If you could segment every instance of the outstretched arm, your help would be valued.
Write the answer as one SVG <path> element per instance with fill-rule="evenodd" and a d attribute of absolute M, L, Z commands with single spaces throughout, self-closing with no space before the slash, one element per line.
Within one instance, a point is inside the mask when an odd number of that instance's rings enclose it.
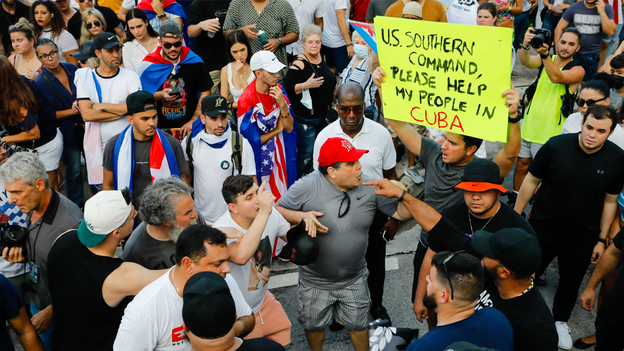
<path fill-rule="evenodd" d="M 519 121 L 513 123 L 509 122 L 507 140 L 502 150 L 499 151 L 493 160 L 499 166 L 500 172 L 500 177 L 503 178 L 509 173 L 520 151 L 521 145 L 521 134 Z M 507 98 L 505 103 L 509 110 L 509 118 L 518 118 L 519 94 L 512 85 L 511 89 L 504 91 L 502 95 Z"/>

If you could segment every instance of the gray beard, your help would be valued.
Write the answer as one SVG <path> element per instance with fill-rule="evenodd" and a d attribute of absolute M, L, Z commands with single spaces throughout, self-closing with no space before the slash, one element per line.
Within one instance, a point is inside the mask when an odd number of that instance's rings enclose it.
<path fill-rule="evenodd" d="M 176 223 L 174 222 L 172 226 L 169 230 L 169 236 L 170 240 L 176 244 L 181 232 L 184 228 L 183 228 Z"/>

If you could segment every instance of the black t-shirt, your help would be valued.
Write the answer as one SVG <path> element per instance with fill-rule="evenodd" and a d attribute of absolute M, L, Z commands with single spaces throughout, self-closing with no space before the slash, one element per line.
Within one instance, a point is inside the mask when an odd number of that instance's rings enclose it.
<path fill-rule="evenodd" d="M 8 30 L 9 26 L 17 23 L 19 19 L 23 17 L 30 20 L 30 7 L 18 0 L 15 0 L 15 14 L 11 14 L 7 12 L 0 6 L 0 11 L 3 13 L 0 17 L 0 34 L 2 37 L 2 43 L 4 47 L 6 52 L 7 58 L 12 50 L 11 39 Z"/>
<path fill-rule="evenodd" d="M 134 140 L 134 159 L 135 161 L 133 179 L 133 195 L 135 208 L 139 209 L 140 207 L 138 200 L 147 186 L 151 184 L 151 176 L 149 163 L 149 159 L 152 140 L 146 141 L 142 141 Z M 184 151 L 178 140 L 169 134 L 164 133 L 168 141 L 172 148 L 175 155 L 180 173 L 185 173 L 188 169 L 184 156 Z M 116 142 L 121 134 L 118 134 L 110 139 L 106 145 L 103 156 L 103 167 L 109 171 L 113 171 L 113 153 Z"/>
<path fill-rule="evenodd" d="M 336 76 L 329 68 L 323 59 L 320 64 L 312 64 L 303 58 L 304 69 L 289 69 L 284 79 L 283 86 L 287 93 L 292 105 L 293 111 L 297 116 L 305 118 L 322 119 L 326 117 L 328 111 L 332 104 L 334 88 L 336 84 Z M 314 115 L 312 115 L 311 110 L 302 105 L 301 101 L 303 94 L 295 94 L 295 85 L 304 82 L 314 73 L 316 78 L 321 76 L 325 79 L 321 87 L 309 89 L 313 107 Z"/>
<path fill-rule="evenodd" d="M 579 144 L 579 133 L 553 136 L 538 152 L 529 167 L 529 173 L 542 180 L 529 220 L 540 240 L 557 246 L 569 248 L 595 246 L 600 230 L 600 222 L 605 194 L 619 194 L 622 189 L 624 180 L 624 151 L 610 141 L 606 142 L 600 150 L 592 154 L 584 153 Z"/>
<path fill-rule="evenodd" d="M 495 284 L 491 283 L 486 288 L 481 294 L 477 304 L 476 309 L 480 309 L 486 307 L 493 307 L 503 313 L 512 326 L 514 334 L 514 351 L 558 351 L 558 335 L 555 326 L 555 322 L 551 313 L 541 294 L 538 289 L 534 287 L 523 295 L 510 299 L 502 299 Z"/>
<path fill-rule="evenodd" d="M 429 233 L 429 246 L 434 252 L 466 250 L 480 257 L 472 247 L 471 243 L 473 231 L 484 230 L 492 233 L 507 228 L 520 228 L 525 230 L 535 236 L 535 232 L 528 222 L 507 205 L 502 203 L 498 212 L 492 217 L 484 219 L 480 219 L 470 215 L 470 219 L 467 205 L 464 202 L 447 208 L 441 211 L 443 218 Z M 472 230 L 469 224 L 472 223 Z"/>
<path fill-rule="evenodd" d="M 621 332 L 624 332 L 624 273 L 622 273 L 622 268 L 620 267 L 615 280 L 608 294 L 604 297 L 604 301 L 601 308 L 605 311 L 607 311 L 607 319 L 611 322 L 613 327 L 617 329 Z M 615 237 L 612 244 L 621 251 L 624 249 L 624 228 Z"/>
<path fill-rule="evenodd" d="M 285 351 L 285 348 L 283 346 L 272 340 L 264 338 L 257 338 L 253 339 L 243 340 L 243 342 L 239 348 L 235 351 Z"/>
<path fill-rule="evenodd" d="M 198 37 L 195 46 L 194 51 L 204 62 L 208 71 L 221 70 L 228 62 L 226 50 L 225 39 L 223 31 L 219 29 L 212 38 L 208 37 L 207 32 L 202 31 Z M 195 25 L 205 20 L 209 19 L 218 18 L 221 26 L 223 26 L 229 5 L 232 0 L 194 0 L 188 11 L 188 25 Z"/>
<path fill-rule="evenodd" d="M 158 127 L 162 129 L 167 128 L 179 128 L 191 120 L 199 102 L 199 94 L 203 92 L 208 91 L 212 88 L 213 84 L 212 80 L 206 67 L 203 63 L 195 63 L 181 65 L 176 75 L 171 74 L 164 82 L 159 89 L 160 91 L 166 88 L 174 89 L 181 86 L 182 91 L 178 99 L 171 101 L 162 100 L 157 102 L 158 118 Z"/>
<path fill-rule="evenodd" d="M 119 20 L 117 16 L 113 10 L 107 7 L 96 5 L 94 7 L 101 12 L 106 22 L 106 31 L 111 33 L 115 33 L 114 29 L 120 24 Z M 67 24 L 67 29 L 77 41 L 80 39 L 82 22 L 82 15 L 78 10 L 69 20 Z"/>

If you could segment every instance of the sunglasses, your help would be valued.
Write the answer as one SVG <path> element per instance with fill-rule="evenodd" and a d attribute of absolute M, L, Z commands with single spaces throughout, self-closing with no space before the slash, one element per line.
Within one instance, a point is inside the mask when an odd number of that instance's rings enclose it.
<path fill-rule="evenodd" d="M 182 41 L 177 41 L 179 42 L 171 43 L 162 43 L 162 46 L 166 49 L 171 49 L 173 47 L 178 48 L 182 46 Z"/>
<path fill-rule="evenodd" d="M 339 211 L 338 218 L 342 218 L 342 217 L 346 216 L 349 211 L 351 203 L 349 195 L 345 192 L 343 192 L 344 194 L 344 196 L 339 207 Z M 345 211 L 343 213 L 343 206 L 345 203 L 345 199 L 347 204 Z"/>
<path fill-rule="evenodd" d="M 364 107 L 362 106 L 356 106 L 352 108 L 347 106 L 338 106 L 339 109 L 341 114 L 345 116 L 349 115 L 352 110 L 355 115 L 360 115 L 363 113 L 364 109 Z"/>
<path fill-rule="evenodd" d="M 38 57 L 40 60 L 44 60 L 44 61 L 50 58 L 52 58 L 58 55 L 58 50 L 53 50 L 48 54 L 43 54 Z"/>
<path fill-rule="evenodd" d="M 584 106 L 586 103 L 588 108 L 589 107 L 595 104 L 608 98 L 609 97 L 603 97 L 603 98 L 596 100 L 590 99 L 586 100 L 579 98 L 576 101 L 577 105 L 580 107 Z"/>
<path fill-rule="evenodd" d="M 93 26 L 98 27 L 102 26 L 100 21 L 95 21 L 92 23 L 88 23 L 86 24 L 86 28 L 90 30 Z"/>
<path fill-rule="evenodd" d="M 8 28 L 9 31 L 11 31 L 15 29 L 19 29 L 18 30 L 23 28 L 27 26 L 23 23 L 17 23 L 19 24 L 10 25 Z"/>
<path fill-rule="evenodd" d="M 91 2 L 93 2 L 93 0 L 78 0 L 79 3 L 82 3 L 86 1 Z"/>
<path fill-rule="evenodd" d="M 446 264 L 454 257 L 458 254 L 466 252 L 465 250 L 462 250 L 449 254 L 442 262 L 451 290 L 451 299 L 454 299 L 454 293 L 451 281 L 451 277 L 448 272 Z"/>

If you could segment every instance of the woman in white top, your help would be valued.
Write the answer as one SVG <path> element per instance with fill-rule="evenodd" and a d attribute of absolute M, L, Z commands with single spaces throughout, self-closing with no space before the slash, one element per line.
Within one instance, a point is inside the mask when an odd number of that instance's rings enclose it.
<path fill-rule="evenodd" d="M 126 34 L 127 40 L 123 48 L 123 54 L 124 68 L 131 70 L 136 72 L 140 63 L 146 55 L 156 49 L 158 46 L 157 34 L 151 26 L 144 11 L 135 8 L 131 10 L 126 14 L 127 26 Z"/>
<path fill-rule="evenodd" d="M 222 68 L 220 83 L 220 94 L 229 99 L 230 92 L 233 99 L 230 103 L 230 109 L 237 109 L 237 101 L 247 87 L 254 79 L 254 75 L 250 68 L 251 50 L 250 44 L 245 34 L 242 30 L 233 30 L 226 38 L 226 43 L 227 53 L 230 63 Z"/>
<path fill-rule="evenodd" d="M 365 115 L 375 121 L 377 121 L 378 112 L 375 103 L 375 95 L 377 88 L 372 79 L 373 66 L 373 62 L 378 59 L 364 39 L 355 30 L 351 37 L 353 45 L 354 55 L 347 67 L 345 68 L 340 76 L 340 86 L 346 82 L 354 82 L 360 84 L 364 90 L 365 94 L 365 100 L 366 108 Z"/>
<path fill-rule="evenodd" d="M 95 8 L 89 8 L 82 13 L 82 21 L 80 41 L 80 45 L 85 42 L 89 40 L 93 40 L 98 35 L 106 30 L 106 22 L 101 12 Z"/>
<path fill-rule="evenodd" d="M 34 26 L 35 33 L 38 38 L 46 38 L 52 40 L 57 46 L 59 50 L 59 57 L 61 62 L 68 62 L 78 64 L 78 61 L 73 57 L 70 54 L 78 51 L 78 44 L 71 34 L 65 28 L 65 24 L 62 13 L 56 4 L 51 1 L 44 1 L 38 0 L 33 3 L 30 12 L 31 21 Z"/>
<path fill-rule="evenodd" d="M 20 18 L 18 22 L 14 25 L 9 26 L 9 34 L 11 38 L 11 42 L 14 49 L 15 53 L 9 57 L 9 61 L 16 69 L 19 74 L 24 76 L 31 80 L 35 80 L 37 76 L 42 69 L 42 64 L 37 58 L 36 51 L 34 47 L 35 41 L 33 25 L 26 18 Z"/>

